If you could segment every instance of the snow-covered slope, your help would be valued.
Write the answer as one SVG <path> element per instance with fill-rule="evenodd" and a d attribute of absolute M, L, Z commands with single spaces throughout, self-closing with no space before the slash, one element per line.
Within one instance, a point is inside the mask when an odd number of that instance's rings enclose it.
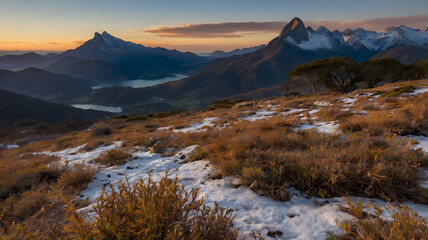
<path fill-rule="evenodd" d="M 304 24 L 300 19 L 295 18 L 284 28 L 279 37 L 285 41 L 306 50 L 313 51 L 323 50 L 340 51 L 351 48 L 358 51 L 358 50 L 367 49 L 373 52 L 377 52 L 392 48 L 399 46 L 411 46 L 424 49 L 428 49 L 428 33 L 407 27 L 403 25 L 399 27 L 389 27 L 383 32 L 370 31 L 362 28 L 358 28 L 354 30 L 348 29 L 342 32 L 336 31 L 331 32 L 330 30 L 322 26 L 315 31 L 310 27 L 305 28 Z"/>
<path fill-rule="evenodd" d="M 358 48 L 362 46 L 374 51 L 380 51 L 388 49 L 399 46 L 412 46 L 427 49 L 428 47 L 428 33 L 413 29 L 403 25 L 399 27 L 390 27 L 385 30 L 385 32 L 380 32 L 370 31 L 359 28 L 354 30 L 348 29 L 343 32 L 343 36 L 347 39 L 346 42 L 355 48 Z"/>

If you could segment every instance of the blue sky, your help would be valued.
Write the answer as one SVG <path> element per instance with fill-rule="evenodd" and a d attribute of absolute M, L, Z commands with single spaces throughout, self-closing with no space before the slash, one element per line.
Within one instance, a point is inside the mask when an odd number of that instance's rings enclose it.
<path fill-rule="evenodd" d="M 200 0 L 159 0 L 155 1 L 133 0 L 0 0 L 0 49 L 15 47 L 20 48 L 34 46 L 47 46 L 51 48 L 67 48 L 93 36 L 93 32 L 106 30 L 114 35 L 134 41 L 151 45 L 161 44 L 172 45 L 173 39 L 166 39 L 157 37 L 153 34 L 141 33 L 145 29 L 158 26 L 174 26 L 186 23 L 207 23 L 255 21 L 259 22 L 270 21 L 288 21 L 297 16 L 306 21 L 336 20 L 340 21 L 373 18 L 405 16 L 427 14 L 428 6 L 428 0 L 415 0 L 411 1 L 397 0 L 365 0 L 319 1 L 257 0 L 218 0 L 214 1 Z M 259 39 L 267 40 L 270 36 L 261 34 L 259 38 L 245 39 L 243 45 L 249 45 Z M 226 47 L 228 41 L 233 45 L 239 43 L 237 39 L 223 39 Z M 185 41 L 177 39 L 178 46 Z"/>

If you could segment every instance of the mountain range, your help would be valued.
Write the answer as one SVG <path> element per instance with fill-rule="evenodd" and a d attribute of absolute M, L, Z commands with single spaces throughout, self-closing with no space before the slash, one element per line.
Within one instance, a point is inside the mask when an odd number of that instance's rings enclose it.
<path fill-rule="evenodd" d="M 0 89 L 2 89 L 58 102 L 89 103 L 104 105 L 119 106 L 130 111 L 143 112 L 180 108 L 189 109 L 205 106 L 216 100 L 232 96 L 243 96 L 250 97 L 254 95 L 267 96 L 271 93 L 279 94 L 278 87 L 288 79 L 288 72 L 297 66 L 318 59 L 333 57 L 347 57 L 360 62 L 373 58 L 391 57 L 407 63 L 422 59 L 428 59 L 428 33 L 402 26 L 389 28 L 383 33 L 361 29 L 338 31 L 331 31 L 323 26 L 315 30 L 306 26 L 300 18 L 294 18 L 282 30 L 279 35 L 266 45 L 236 50 L 229 52 L 215 51 L 208 57 L 202 57 L 192 53 L 162 48 L 152 48 L 119 39 L 107 33 L 95 33 L 93 38 L 78 47 L 59 54 L 51 54 L 44 56 L 32 53 L 15 56 L 11 55 L 0 57 L 0 68 L 17 69 L 31 67 L 37 67 L 42 69 L 31 68 L 16 72 L 0 71 Z M 92 90 L 90 87 L 98 82 L 145 78 L 154 79 L 178 73 L 185 73 L 191 75 L 182 80 L 146 88 L 111 87 Z"/>
<path fill-rule="evenodd" d="M 284 83 L 288 78 L 288 72 L 298 65 L 317 59 L 332 57 L 349 57 L 360 62 L 367 60 L 379 53 L 380 49 L 392 49 L 403 46 L 426 49 L 428 41 L 428 34 L 402 26 L 388 29 L 387 33 L 377 34 L 377 41 L 370 38 L 362 42 L 363 29 L 359 29 L 355 31 L 345 31 L 346 34 L 336 31 L 331 31 L 324 27 L 320 27 L 315 31 L 310 27 L 306 27 L 301 19 L 295 18 L 284 27 L 279 36 L 270 41 L 267 46 L 247 54 L 215 59 L 193 71 L 189 77 L 182 80 L 142 89 L 132 89 L 119 87 L 98 89 L 90 94 L 86 99 L 90 103 L 113 105 L 129 105 L 145 103 L 157 103 L 161 102 L 183 108 L 198 108 L 218 99 L 251 92 L 261 88 L 270 88 Z M 371 47 L 365 46 L 372 42 Z M 366 36 L 371 36 L 368 30 Z M 362 44 L 356 44 L 357 40 Z M 394 57 L 393 53 L 388 57 Z M 414 43 L 418 43 L 417 47 Z"/>

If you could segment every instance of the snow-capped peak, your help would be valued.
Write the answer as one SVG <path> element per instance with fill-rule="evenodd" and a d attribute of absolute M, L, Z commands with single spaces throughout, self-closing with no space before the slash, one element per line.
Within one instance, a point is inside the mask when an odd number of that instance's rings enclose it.
<path fill-rule="evenodd" d="M 291 28 L 288 26 L 294 26 L 293 31 L 295 32 L 296 27 L 296 22 L 293 18 L 293 21 L 288 24 L 281 33 L 280 38 L 287 42 L 306 50 L 330 50 L 344 47 L 348 47 L 343 38 L 341 33 L 337 31 L 332 32 L 325 27 L 321 26 L 315 31 L 309 27 L 303 30 L 299 29 L 299 35 L 298 42 L 296 38 L 296 33 L 292 34 L 293 33 L 287 29 Z M 304 27 L 303 22 L 297 22 L 300 26 Z"/>
<path fill-rule="evenodd" d="M 105 31 L 101 34 L 95 31 L 94 37 L 90 40 L 88 41 L 84 44 L 81 46 L 89 50 L 91 49 L 94 50 L 100 50 L 105 52 L 116 51 L 131 51 L 142 50 L 146 49 L 144 46 L 130 42 L 125 41 L 121 39 L 115 37 L 109 34 L 109 33 Z"/>
<path fill-rule="evenodd" d="M 420 48 L 428 48 L 428 33 L 413 29 L 403 25 L 399 27 L 390 27 L 385 30 L 385 32 L 378 32 L 365 30 L 360 28 L 354 30 L 346 29 L 342 34 L 347 40 L 346 42 L 355 48 L 359 48 L 363 46 L 370 50 L 376 51 L 380 51 L 399 46 L 412 46 Z"/>

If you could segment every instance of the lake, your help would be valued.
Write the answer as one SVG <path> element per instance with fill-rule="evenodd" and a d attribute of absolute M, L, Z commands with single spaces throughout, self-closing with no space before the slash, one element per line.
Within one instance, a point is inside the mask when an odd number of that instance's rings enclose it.
<path fill-rule="evenodd" d="M 97 89 L 106 87 L 119 86 L 124 87 L 141 88 L 148 87 L 165 83 L 179 80 L 188 77 L 187 75 L 177 74 L 177 75 L 161 79 L 153 80 L 138 79 L 134 80 L 128 80 L 119 82 L 103 83 L 99 85 L 91 87 L 93 88 L 91 89 Z"/>
<path fill-rule="evenodd" d="M 72 104 L 71 106 L 82 109 L 89 110 L 96 110 L 109 112 L 114 113 L 120 113 L 122 112 L 122 108 L 120 107 L 116 107 L 106 106 L 91 104 Z"/>

